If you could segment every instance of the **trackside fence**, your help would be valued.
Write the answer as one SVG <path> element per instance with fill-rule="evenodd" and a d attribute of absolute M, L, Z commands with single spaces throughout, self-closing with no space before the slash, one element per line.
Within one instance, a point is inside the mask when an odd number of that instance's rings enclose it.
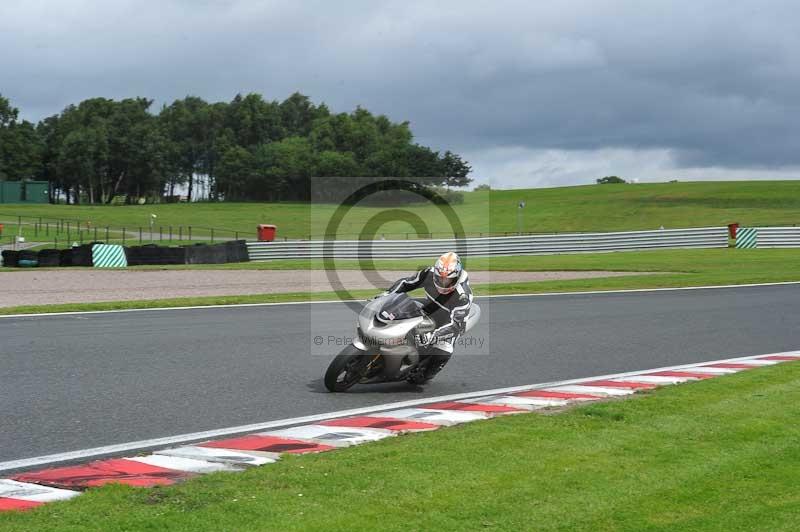
<path fill-rule="evenodd" d="M 467 256 L 500 256 L 546 254 L 603 252 L 679 248 L 724 248 L 728 246 L 728 231 L 726 227 L 700 228 L 600 233 L 571 233 L 459 239 L 391 240 L 375 240 L 367 241 L 351 240 L 264 242 L 247 242 L 250 261 L 260 261 L 282 259 L 312 259 L 328 257 L 343 259 L 382 258 L 386 259 L 427 257 L 439 253 L 444 249 L 454 249 Z"/>
<path fill-rule="evenodd" d="M 754 245 L 751 247 L 764 248 L 791 248 L 800 247 L 800 227 L 783 226 L 785 227 L 754 227 Z M 737 244 L 741 234 L 741 228 L 737 236 Z"/>

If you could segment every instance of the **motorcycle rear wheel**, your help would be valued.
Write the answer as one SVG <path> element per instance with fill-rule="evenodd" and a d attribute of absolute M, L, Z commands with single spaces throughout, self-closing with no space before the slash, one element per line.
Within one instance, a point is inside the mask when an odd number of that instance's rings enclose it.
<path fill-rule="evenodd" d="M 372 358 L 369 354 L 356 348 L 355 346 L 351 345 L 343 350 L 330 364 L 324 376 L 324 383 L 327 389 L 332 392 L 344 392 L 358 382 L 365 376 L 368 365 Z"/>

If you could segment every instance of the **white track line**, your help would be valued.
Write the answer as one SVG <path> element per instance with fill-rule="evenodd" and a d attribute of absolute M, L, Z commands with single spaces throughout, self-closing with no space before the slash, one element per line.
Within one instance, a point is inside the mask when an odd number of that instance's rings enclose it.
<path fill-rule="evenodd" d="M 44 313 L 16 314 L 0 314 L 0 319 L 7 318 L 30 318 L 98 314 L 107 314 L 139 312 L 235 308 L 259 307 L 289 305 L 316 304 L 336 304 L 345 302 L 363 301 L 361 298 L 351 300 L 318 300 L 285 302 L 227 304 L 186 306 L 142 308 L 107 310 L 79 311 Z M 799 285 L 800 281 L 762 283 L 731 285 L 720 285 L 634 289 L 606 290 L 566 292 L 527 293 L 519 294 L 500 294 L 476 296 L 475 299 L 564 296 L 656 292 L 694 290 L 724 289 L 790 285 Z"/>
<path fill-rule="evenodd" d="M 728 362 L 736 362 L 766 356 L 791 354 L 798 357 L 798 350 L 746 356 L 657 368 L 646 368 L 628 372 L 527 385 L 489 390 L 485 390 L 405 401 L 285 419 L 219 429 L 130 442 L 29 458 L 0 462 L 0 472 L 24 469 L 31 467 L 144 450 L 202 441 L 240 434 L 262 432 L 266 430 L 316 422 L 343 417 L 372 414 L 389 410 L 400 409 L 441 402 L 476 398 L 493 395 L 500 395 L 524 391 L 579 384 L 588 381 L 603 380 L 633 376 L 646 372 L 669 371 L 693 368 L 709 364 Z"/>

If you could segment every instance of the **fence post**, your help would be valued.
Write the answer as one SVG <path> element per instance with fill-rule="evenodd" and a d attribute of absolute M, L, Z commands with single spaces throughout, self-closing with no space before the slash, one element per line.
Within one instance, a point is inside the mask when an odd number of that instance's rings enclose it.
<path fill-rule="evenodd" d="M 141 246 L 143 242 L 142 238 L 142 229 L 140 225 L 139 230 L 139 245 Z"/>
<path fill-rule="evenodd" d="M 79 242 L 82 246 L 83 242 L 83 233 L 82 229 L 79 229 Z"/>
<path fill-rule="evenodd" d="M 211 242 L 213 245 L 214 241 L 214 230 L 215 229 L 211 228 Z"/>
<path fill-rule="evenodd" d="M 159 226 L 159 242 L 162 242 L 163 240 L 163 226 Z"/>
<path fill-rule="evenodd" d="M 45 229 L 46 235 L 44 236 L 49 236 L 49 222 L 46 222 L 45 225 Z"/>
<path fill-rule="evenodd" d="M 238 242 L 239 238 L 238 231 L 235 231 L 235 240 L 237 240 Z"/>
<path fill-rule="evenodd" d="M 171 244 L 172 240 L 172 226 L 169 226 L 169 241 Z"/>
<path fill-rule="evenodd" d="M 109 228 L 107 225 L 106 230 L 106 239 L 105 237 L 106 243 L 109 243 L 110 238 L 109 235 Z"/>
<path fill-rule="evenodd" d="M 94 241 L 97 241 L 98 239 L 97 227 L 95 225 L 94 230 Z"/>
<path fill-rule="evenodd" d="M 182 235 L 182 226 L 179 226 L 179 235 L 178 240 L 181 241 L 183 240 Z"/>
<path fill-rule="evenodd" d="M 192 241 L 192 227 L 190 226 L 188 226 L 188 237 L 189 241 Z"/>
<path fill-rule="evenodd" d="M 125 245 L 126 237 L 126 230 L 124 226 L 122 229 L 122 243 L 123 247 Z"/>

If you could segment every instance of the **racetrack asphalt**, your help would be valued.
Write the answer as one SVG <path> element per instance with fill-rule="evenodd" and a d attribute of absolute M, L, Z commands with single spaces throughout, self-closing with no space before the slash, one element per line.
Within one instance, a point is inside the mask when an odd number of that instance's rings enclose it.
<path fill-rule="evenodd" d="M 401 383 L 358 387 L 345 394 L 327 394 L 320 380 L 331 357 L 314 354 L 313 337 L 350 336 L 354 331 L 354 314 L 342 303 L 331 303 L 0 318 L 0 462 L 42 455 L 405 400 L 628 371 L 800 348 L 800 285 L 785 285 L 694 290 L 483 298 L 477 298 L 485 314 L 472 335 L 486 339 L 488 354 L 458 354 L 432 384 L 420 389 Z"/>

